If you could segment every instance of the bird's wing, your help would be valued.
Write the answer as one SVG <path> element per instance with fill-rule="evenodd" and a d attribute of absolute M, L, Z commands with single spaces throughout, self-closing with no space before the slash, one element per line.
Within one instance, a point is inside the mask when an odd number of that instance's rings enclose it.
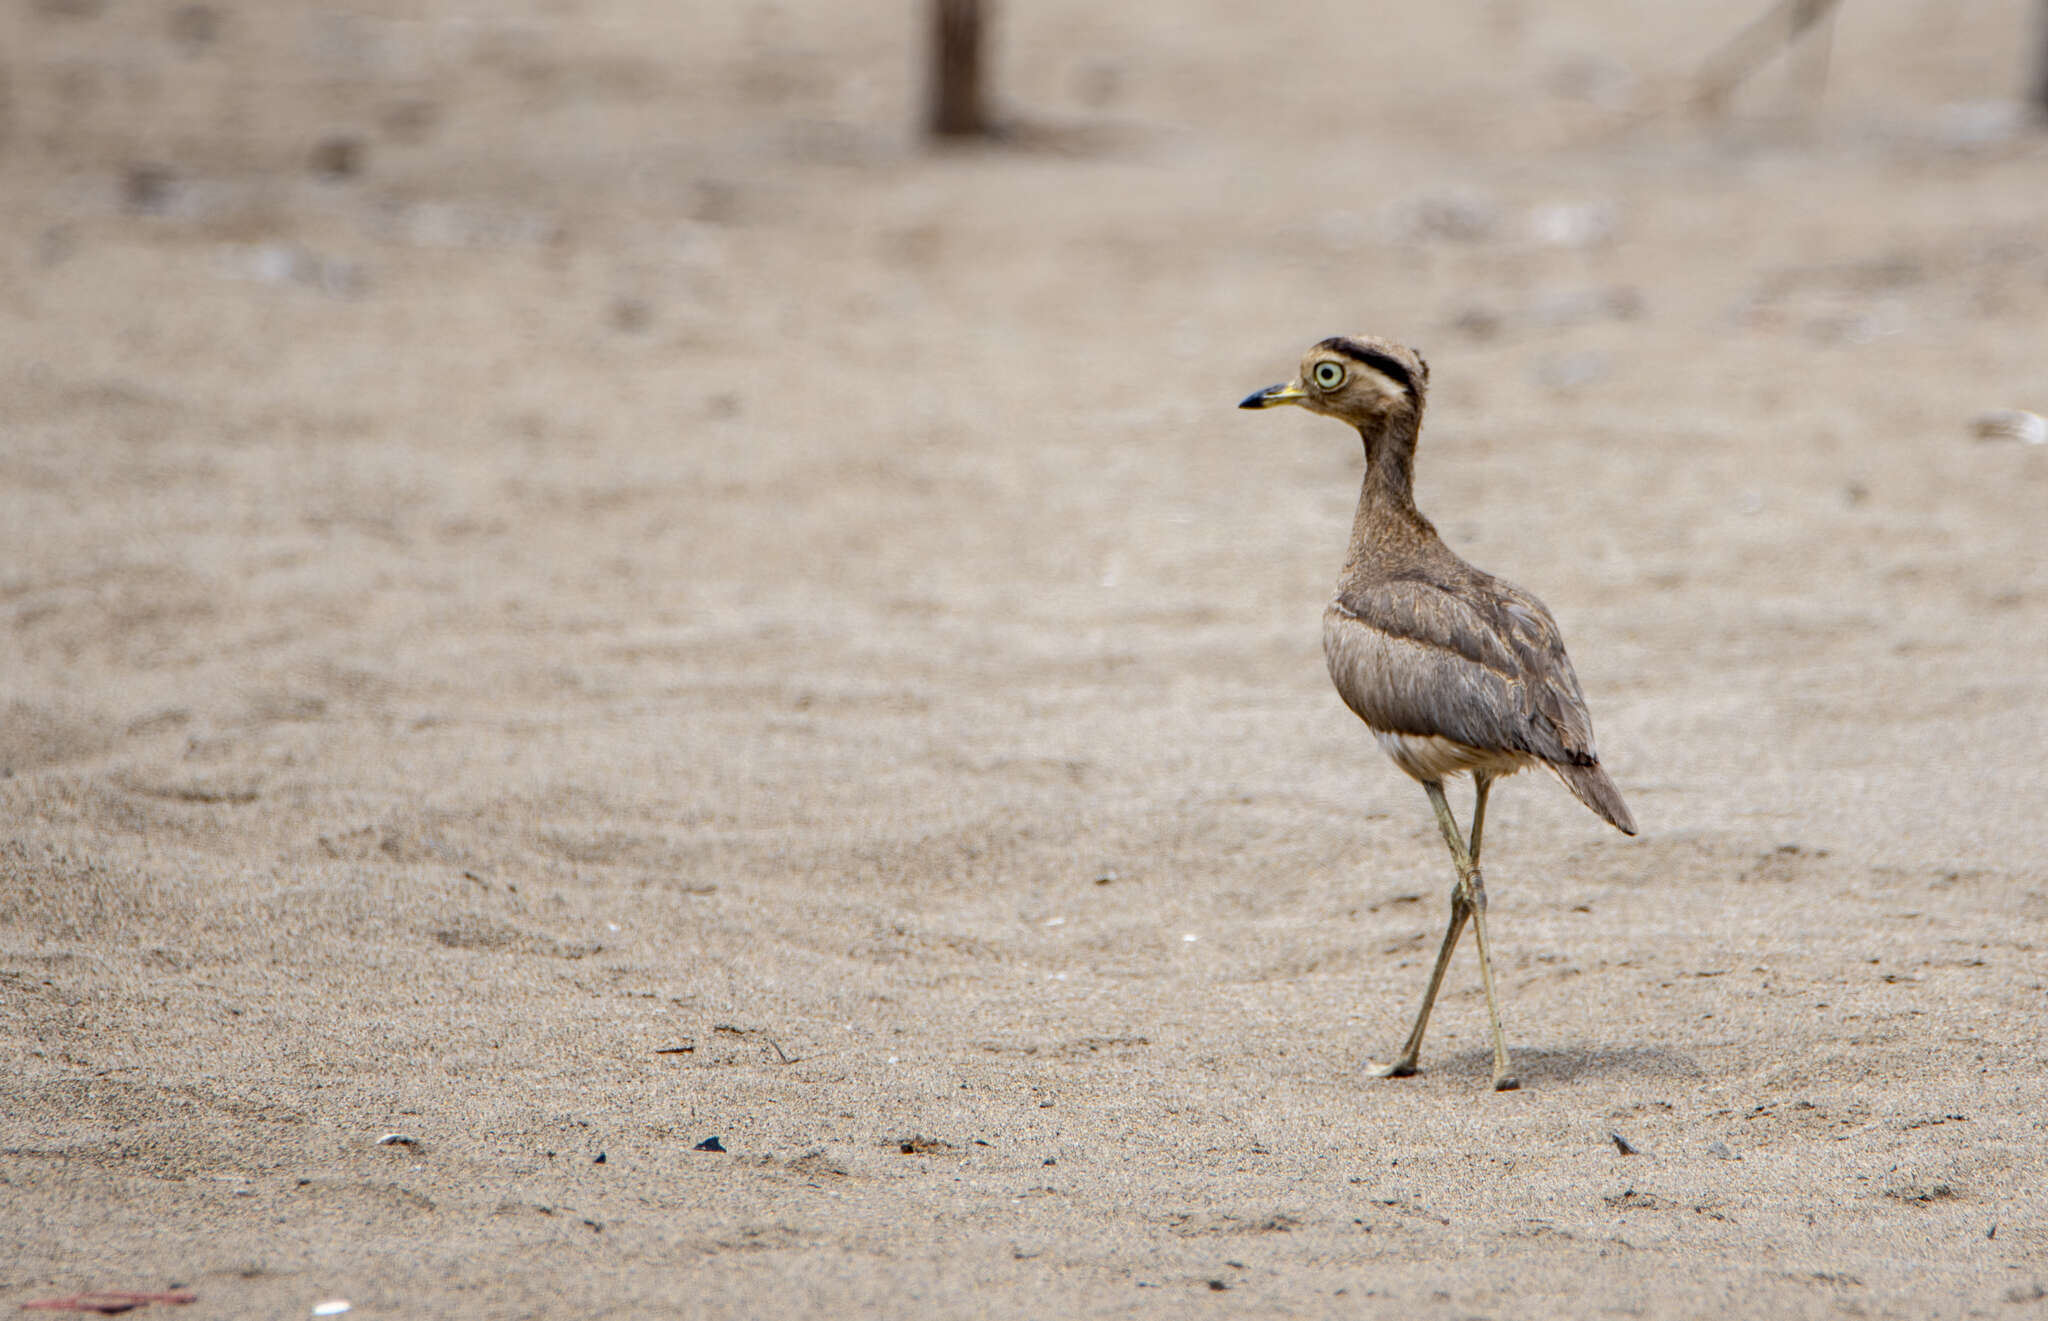
<path fill-rule="evenodd" d="M 1445 737 L 1476 748 L 1525 753 L 1559 766 L 1589 766 L 1598 763 L 1584 697 L 1553 617 L 1538 599 L 1500 580 L 1482 577 L 1471 590 L 1454 593 L 1421 578 L 1401 578 L 1345 589 L 1332 604 L 1326 619 L 1325 646 L 1332 677 L 1348 705 L 1372 727 L 1391 732 Z"/>

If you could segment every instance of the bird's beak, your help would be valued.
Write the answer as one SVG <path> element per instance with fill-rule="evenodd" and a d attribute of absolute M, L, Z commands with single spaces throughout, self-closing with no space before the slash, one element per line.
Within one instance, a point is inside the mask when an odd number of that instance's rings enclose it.
<path fill-rule="evenodd" d="M 1253 393 L 1240 402 L 1239 407 L 1243 409 L 1262 409 L 1287 404 L 1298 404 L 1307 396 L 1298 381 L 1282 385 L 1275 385 Z"/>

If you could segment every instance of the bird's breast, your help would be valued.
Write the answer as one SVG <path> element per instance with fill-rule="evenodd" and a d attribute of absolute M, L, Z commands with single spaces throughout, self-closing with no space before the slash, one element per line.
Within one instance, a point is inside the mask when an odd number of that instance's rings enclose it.
<path fill-rule="evenodd" d="M 1362 620 L 1334 601 L 1325 611 L 1323 641 L 1327 669 L 1334 686 L 1349 708 L 1375 730 L 1400 730 L 1409 723 L 1397 718 L 1400 712 L 1412 708 L 1423 678 L 1416 647 Z M 1428 732 L 1409 728 L 1406 732 Z"/>

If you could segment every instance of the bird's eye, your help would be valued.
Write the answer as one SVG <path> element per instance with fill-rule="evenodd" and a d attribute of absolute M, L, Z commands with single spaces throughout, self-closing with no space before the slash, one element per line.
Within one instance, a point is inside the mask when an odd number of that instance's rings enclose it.
<path fill-rule="evenodd" d="M 1315 385 L 1326 390 L 1334 389 L 1343 382 L 1345 375 L 1343 367 L 1335 362 L 1325 361 L 1317 365 L 1312 372 Z"/>

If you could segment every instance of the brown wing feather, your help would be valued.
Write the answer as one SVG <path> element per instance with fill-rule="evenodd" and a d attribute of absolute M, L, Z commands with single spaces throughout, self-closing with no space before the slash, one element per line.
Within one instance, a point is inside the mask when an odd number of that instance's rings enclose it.
<path fill-rule="evenodd" d="M 1422 578 L 1397 578 L 1345 587 L 1326 618 L 1325 648 L 1331 676 L 1347 705 L 1373 728 L 1397 733 L 1443 737 L 1480 749 L 1529 756 L 1549 764 L 1583 802 L 1619 828 L 1633 834 L 1633 822 L 1613 785 L 1600 769 L 1584 697 L 1553 617 L 1538 599 L 1515 586 L 1474 572 L 1476 579 L 1455 593 Z"/>
<path fill-rule="evenodd" d="M 1527 754 L 1551 762 L 1585 765 L 1598 761 L 1582 693 L 1553 619 L 1539 601 L 1503 582 L 1487 581 L 1484 593 L 1452 593 L 1421 579 L 1398 579 L 1348 588 L 1334 603 L 1336 611 L 1379 638 L 1383 665 L 1350 664 L 1332 674 L 1349 705 L 1373 727 L 1395 732 L 1446 737 L 1478 748 Z"/>

